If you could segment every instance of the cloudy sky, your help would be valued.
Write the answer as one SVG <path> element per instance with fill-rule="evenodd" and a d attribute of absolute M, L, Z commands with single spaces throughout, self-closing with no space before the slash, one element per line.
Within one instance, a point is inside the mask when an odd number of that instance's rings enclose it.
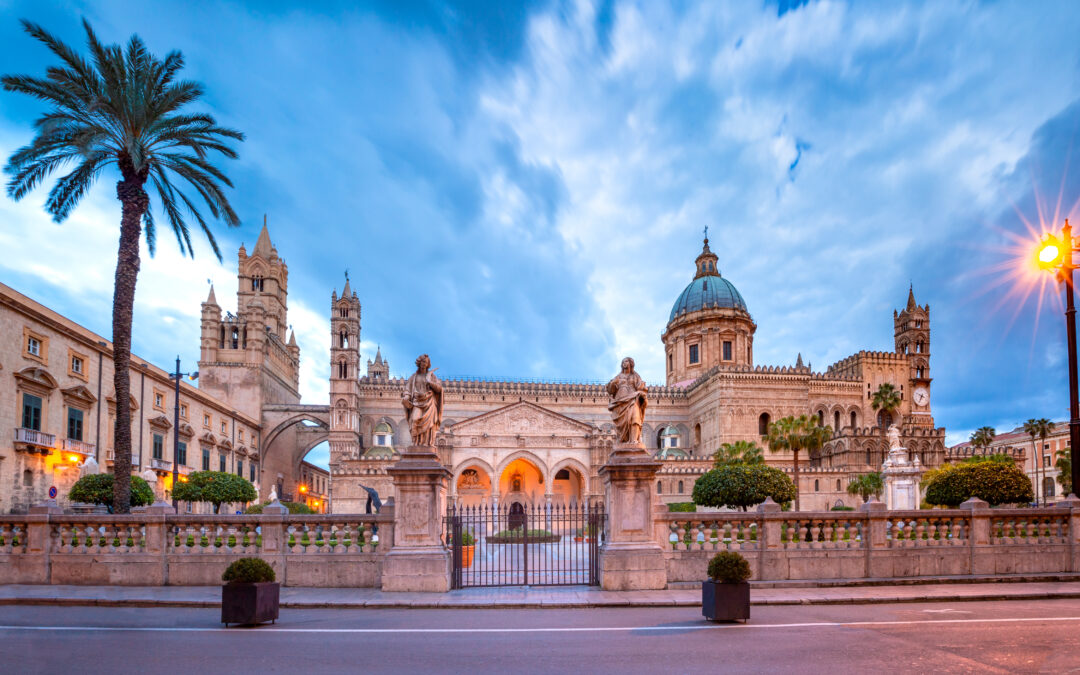
<path fill-rule="evenodd" d="M 32 19 L 81 47 L 80 16 L 111 43 L 137 32 L 158 55 L 180 48 L 187 59 L 186 75 L 207 85 L 206 106 L 224 123 L 247 133 L 240 159 L 227 165 L 243 227 L 217 230 L 227 256 L 220 265 L 205 245 L 189 261 L 164 234 L 156 257 L 144 259 L 136 296 L 135 352 L 164 367 L 178 352 L 187 364 L 198 359 L 198 312 L 211 278 L 227 310 L 236 287 L 235 247 L 253 244 L 265 213 L 273 240 L 290 267 L 289 317 L 302 348 L 302 392 L 306 401 L 323 402 L 328 389 L 328 297 L 348 269 L 363 306 L 363 359 L 380 345 L 395 374 L 406 374 L 417 352 L 429 351 L 441 374 L 591 380 L 609 377 L 628 353 L 649 382 L 663 382 L 661 334 L 674 299 L 690 280 L 705 225 L 723 273 L 743 294 L 757 323 L 756 362 L 788 366 L 799 352 L 818 370 L 859 349 L 892 350 L 892 310 L 903 306 L 911 283 L 919 302 L 931 304 L 933 410 L 954 443 L 985 423 L 1004 431 L 1032 416 L 1067 417 L 1067 378 L 1061 304 L 1050 286 L 1040 314 L 1035 275 L 1016 273 L 1016 256 L 1029 232 L 1076 215 L 1080 178 L 1073 145 L 1080 120 L 1080 7 L 1071 2 L 546 2 L 542 3 L 422 2 L 328 3 L 300 11 L 284 3 L 0 2 L 0 71 L 40 74 L 54 59 L 19 29 L 18 18 Z M 43 214 L 44 191 L 0 205 L 0 280 L 107 336 L 120 207 L 108 175 L 62 226 Z M 0 152 L 5 157 L 30 139 L 37 102 L 0 92 Z"/>

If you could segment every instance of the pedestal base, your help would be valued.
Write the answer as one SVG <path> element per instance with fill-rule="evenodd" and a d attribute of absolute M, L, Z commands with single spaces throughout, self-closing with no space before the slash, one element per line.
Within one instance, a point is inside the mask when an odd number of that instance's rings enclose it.
<path fill-rule="evenodd" d="M 630 544 L 608 544 L 600 551 L 599 562 L 600 585 L 603 590 L 659 590 L 667 587 L 667 571 L 663 551 L 657 544 L 639 543 Z"/>
<path fill-rule="evenodd" d="M 450 590 L 451 563 L 449 553 L 444 549 L 438 550 L 431 547 L 396 547 L 384 556 L 382 575 L 382 590 L 393 592 L 446 592 Z"/>

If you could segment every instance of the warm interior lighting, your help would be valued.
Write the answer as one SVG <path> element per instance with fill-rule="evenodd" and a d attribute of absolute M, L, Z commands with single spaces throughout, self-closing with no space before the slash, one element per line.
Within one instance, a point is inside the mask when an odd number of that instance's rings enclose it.
<path fill-rule="evenodd" d="M 188 480 L 187 476 L 185 476 L 181 475 L 180 477 L 179 475 L 179 482 L 183 482 L 184 483 L 188 482 Z"/>
<path fill-rule="evenodd" d="M 299 488 L 299 491 L 302 493 L 306 493 L 308 490 L 307 486 L 303 485 L 302 484 Z"/>
<path fill-rule="evenodd" d="M 73 463 L 77 463 L 80 459 L 81 458 L 77 455 L 71 454 L 73 455 L 69 455 L 68 460 Z"/>

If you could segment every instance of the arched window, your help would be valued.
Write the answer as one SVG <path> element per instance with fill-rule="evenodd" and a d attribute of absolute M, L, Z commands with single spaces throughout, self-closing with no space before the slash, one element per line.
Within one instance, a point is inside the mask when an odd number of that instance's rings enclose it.
<path fill-rule="evenodd" d="M 348 366 L 345 360 L 340 360 L 338 366 L 338 377 L 345 380 L 348 376 Z"/>
<path fill-rule="evenodd" d="M 840 427 L 840 411 L 834 411 L 834 431 L 839 431 Z"/>
<path fill-rule="evenodd" d="M 668 354 L 668 372 L 670 373 L 673 369 L 673 356 L 672 354 Z"/>
<path fill-rule="evenodd" d="M 837 478 L 836 485 L 836 491 L 839 492 L 841 491 L 841 480 Z"/>
<path fill-rule="evenodd" d="M 1055 479 L 1052 477 L 1046 476 L 1048 477 L 1043 478 L 1043 497 L 1054 497 L 1056 488 L 1055 483 Z"/>
<path fill-rule="evenodd" d="M 557 472 L 554 479 L 557 480 L 570 480 L 570 474 L 568 469 L 564 468 Z"/>
<path fill-rule="evenodd" d="M 684 485 L 682 480 L 678 481 L 678 494 L 681 494 L 680 495 L 684 493 Z"/>
<path fill-rule="evenodd" d="M 657 490 L 657 494 L 662 494 L 662 482 L 658 481 L 656 486 Z"/>
<path fill-rule="evenodd" d="M 920 353 L 919 354 L 923 353 L 924 347 L 924 342 L 920 341 L 916 343 L 916 353 Z"/>
<path fill-rule="evenodd" d="M 346 333 L 343 329 L 339 334 L 339 346 L 342 348 L 348 348 L 348 338 Z"/>
<path fill-rule="evenodd" d="M 23 485 L 29 487 L 33 485 L 33 473 L 31 469 L 26 469 L 23 473 Z"/>
<path fill-rule="evenodd" d="M 376 425 L 373 434 L 373 445 L 387 447 L 392 447 L 393 443 L 393 434 L 392 429 L 389 424 L 383 422 Z"/>
<path fill-rule="evenodd" d="M 857 412 L 853 411 L 850 414 L 850 425 L 853 429 L 857 427 L 857 420 L 856 413 Z"/>
<path fill-rule="evenodd" d="M 694 433 L 694 438 L 695 446 L 700 447 L 701 443 L 701 427 L 700 423 L 695 424 Z"/>
<path fill-rule="evenodd" d="M 817 479 L 815 479 L 814 484 L 814 488 L 815 492 L 821 491 L 820 490 L 820 481 Z"/>
<path fill-rule="evenodd" d="M 768 429 L 770 422 L 770 417 L 768 413 L 763 413 L 759 416 L 758 425 L 758 431 L 759 435 L 764 436 L 768 435 Z"/>
<path fill-rule="evenodd" d="M 824 426 L 824 412 L 823 410 L 819 410 L 817 414 L 818 420 L 818 426 Z"/>
<path fill-rule="evenodd" d="M 887 428 L 892 422 L 892 418 L 891 414 L 884 410 L 880 410 L 878 414 L 878 423 L 879 427 L 883 428 Z"/>
<path fill-rule="evenodd" d="M 871 451 L 870 449 L 867 449 L 865 453 L 865 464 L 870 466 L 872 462 Z"/>
<path fill-rule="evenodd" d="M 235 327 L 231 328 L 230 347 L 232 349 L 239 349 L 239 329 Z"/>

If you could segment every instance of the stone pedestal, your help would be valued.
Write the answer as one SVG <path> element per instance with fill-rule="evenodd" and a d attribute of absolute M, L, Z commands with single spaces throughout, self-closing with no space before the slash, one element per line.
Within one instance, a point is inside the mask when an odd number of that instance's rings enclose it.
<path fill-rule="evenodd" d="M 884 485 L 885 504 L 889 510 L 917 510 L 920 506 L 920 496 L 919 483 L 925 471 L 921 465 L 917 455 L 911 460 L 905 447 L 891 449 L 882 467 L 882 474 Z"/>
<path fill-rule="evenodd" d="M 661 465 L 650 456 L 641 442 L 633 444 L 617 444 L 608 462 L 598 470 L 604 486 L 607 517 L 607 536 L 599 556 L 599 570 L 601 587 L 605 590 L 635 590 L 664 589 L 667 583 L 667 570 L 663 551 L 656 541 L 653 529 L 654 481 L 656 473 Z"/>
<path fill-rule="evenodd" d="M 433 447 L 411 446 L 403 453 L 401 459 L 387 472 L 393 477 L 395 488 L 395 520 L 392 547 L 384 558 L 382 573 L 382 591 L 410 591 L 447 592 L 450 587 L 450 555 L 442 539 L 442 524 L 446 506 L 448 482 L 451 472 L 440 463 Z"/>

